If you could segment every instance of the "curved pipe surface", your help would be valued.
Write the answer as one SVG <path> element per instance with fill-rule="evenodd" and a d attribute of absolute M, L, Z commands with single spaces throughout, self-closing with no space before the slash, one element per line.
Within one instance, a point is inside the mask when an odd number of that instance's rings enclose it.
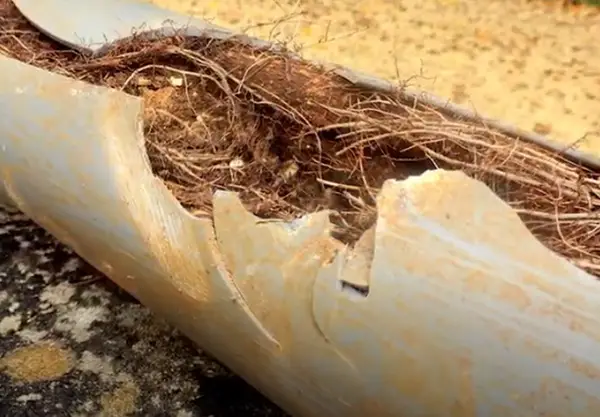
<path fill-rule="evenodd" d="M 331 237 L 328 213 L 318 212 L 292 222 L 264 222 L 246 211 L 234 192 L 215 193 L 212 219 L 198 219 L 186 212 L 151 171 L 144 148 L 141 121 L 141 100 L 118 91 L 92 86 L 0 56 L 0 197 L 26 214 L 158 314 L 162 316 L 293 415 L 303 417 L 340 416 L 524 416 L 592 416 L 600 412 L 600 296 L 596 280 L 556 255 L 533 238 L 514 212 L 484 185 L 459 172 L 433 171 L 402 181 L 388 180 L 378 196 L 378 222 L 352 250 Z M 35 2 L 18 0 L 26 15 L 50 33 L 58 29 L 24 5 Z M 369 288 L 367 296 L 348 289 L 344 281 Z M 114 1 L 102 5 L 111 8 L 123 3 Z"/>

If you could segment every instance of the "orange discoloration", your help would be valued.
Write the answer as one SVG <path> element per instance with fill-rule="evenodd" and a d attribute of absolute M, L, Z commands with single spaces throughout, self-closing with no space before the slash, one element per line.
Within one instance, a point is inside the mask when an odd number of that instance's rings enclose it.
<path fill-rule="evenodd" d="M 475 392 L 472 371 L 473 366 L 470 358 L 466 355 L 458 359 L 459 364 L 458 383 L 458 395 L 451 408 L 450 415 L 455 416 L 474 417 L 476 408 L 475 401 Z"/>
<path fill-rule="evenodd" d="M 375 398 L 369 398 L 359 404 L 360 411 L 358 415 L 367 416 L 390 417 L 402 417 L 392 413 L 383 405 L 379 399 Z"/>
<path fill-rule="evenodd" d="M 520 410 L 536 410 L 538 416 L 551 417 L 565 417 L 564 410 L 568 409 L 572 410 L 568 417 L 588 417 L 600 414 L 600 400 L 573 386 L 565 383 L 555 378 L 549 377 L 543 380 L 536 391 L 528 394 L 519 395 L 515 399 L 517 406 Z M 583 407 L 577 407 L 572 404 L 575 399 Z"/>
<path fill-rule="evenodd" d="M 515 331 L 504 327 L 499 327 L 495 324 L 491 324 L 491 326 L 496 326 L 496 333 L 499 338 L 503 344 L 505 346 L 509 346 L 514 339 L 515 339 L 516 333 Z"/>
<path fill-rule="evenodd" d="M 571 289 L 564 288 L 565 286 L 547 279 L 540 275 L 525 271 L 524 270 L 520 276 L 520 280 L 525 284 L 555 298 L 555 299 L 563 301 L 564 303 L 576 306 L 583 306 L 588 304 L 588 303 L 583 294 L 577 294 Z M 550 258 L 552 253 L 548 252 L 548 261 Z M 540 258 L 540 264 L 543 264 L 543 260 Z M 534 264 L 534 259 L 532 259 L 530 263 Z"/>
<path fill-rule="evenodd" d="M 539 307 L 531 311 L 531 314 L 537 315 L 578 333 L 589 337 L 600 344 L 600 317 L 593 317 L 585 316 L 583 312 L 588 310 L 582 310 L 580 305 L 574 304 L 569 304 L 561 303 L 556 300 L 552 300 L 546 302 Z"/>
<path fill-rule="evenodd" d="M 395 389 L 399 395 L 411 399 L 413 403 L 423 407 L 432 415 L 451 415 L 455 417 L 474 417 L 476 414 L 474 384 L 472 374 L 473 365 L 471 361 L 469 352 L 444 346 L 432 339 L 416 325 L 412 327 L 405 327 L 399 330 L 403 341 L 408 345 L 406 349 L 394 349 L 391 345 L 386 348 L 395 350 L 387 352 L 387 357 L 396 358 L 395 366 L 384 372 L 384 384 Z M 408 351 L 419 352 L 412 355 Z"/>
<path fill-rule="evenodd" d="M 524 289 L 518 285 L 514 284 L 504 281 L 500 281 L 498 284 L 499 288 L 497 292 L 499 299 L 514 307 L 521 310 L 524 310 L 532 304 L 532 300 Z"/>
<path fill-rule="evenodd" d="M 491 280 L 486 277 L 482 274 L 480 270 L 469 270 L 465 271 L 464 284 L 466 289 L 470 292 L 483 294 L 484 293 L 488 293 L 492 284 Z"/>
<path fill-rule="evenodd" d="M 137 231 L 158 263 L 169 273 L 170 279 L 163 282 L 165 296 L 171 294 L 173 305 L 177 305 L 178 291 L 184 291 L 186 297 L 195 299 L 198 304 L 194 310 L 200 310 L 211 298 L 212 289 L 205 268 L 198 258 L 180 250 L 181 247 L 196 248 L 193 252 L 200 250 L 211 253 L 206 239 L 199 239 L 203 226 L 206 232 L 210 227 L 209 221 L 204 225 L 193 219 L 182 215 L 177 218 L 172 214 L 184 212 L 173 197 L 155 178 L 146 162 L 135 125 L 131 121 L 140 119 L 142 105 L 139 99 L 127 96 L 117 91 L 107 90 L 103 106 L 99 109 L 94 123 L 101 127 L 106 137 L 106 154 L 109 159 L 108 165 L 114 167 L 115 177 L 115 184 L 123 198 L 122 203 L 114 207 L 105 207 L 106 216 L 116 210 L 120 217 L 129 218 L 136 226 Z"/>
<path fill-rule="evenodd" d="M 567 351 L 561 351 L 549 346 L 543 346 L 532 338 L 523 338 L 524 347 L 526 347 L 534 355 L 539 359 L 547 360 L 549 363 L 556 362 L 566 363 L 575 374 L 591 379 L 600 383 L 600 368 L 582 360 L 571 356 Z"/>
<path fill-rule="evenodd" d="M 470 362 L 451 353 L 445 352 L 446 357 L 440 356 L 431 357 L 431 362 L 427 365 L 420 357 L 404 357 L 398 364 L 398 372 L 395 378 L 386 382 L 397 389 L 398 394 L 412 399 L 416 403 L 422 406 L 434 415 L 451 415 L 457 417 L 475 417 L 473 382 L 471 378 Z M 428 352 L 422 354 L 426 357 Z"/>
<path fill-rule="evenodd" d="M 567 362 L 571 370 L 576 373 L 582 375 L 586 376 L 588 378 L 600 383 L 600 368 L 592 365 L 588 362 L 574 358 L 569 358 L 568 362 Z"/>
<path fill-rule="evenodd" d="M 564 353 L 560 352 L 554 348 L 547 345 L 542 344 L 531 337 L 522 337 L 521 340 L 523 347 L 539 360 L 544 360 L 550 362 L 560 360 Z"/>

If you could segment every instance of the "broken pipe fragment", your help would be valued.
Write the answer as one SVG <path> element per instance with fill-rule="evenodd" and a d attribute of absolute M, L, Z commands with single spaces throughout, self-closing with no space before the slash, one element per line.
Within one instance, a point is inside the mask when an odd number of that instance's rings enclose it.
<path fill-rule="evenodd" d="M 219 192 L 214 197 L 212 218 L 200 219 L 188 214 L 150 170 L 139 123 L 143 102 L 122 92 L 96 87 L 0 56 L 0 198 L 3 204 L 18 208 L 158 314 L 163 317 L 294 416 L 455 416 L 588 416 L 600 414 L 600 289 L 596 280 L 554 254 L 533 237 L 510 208 L 481 183 L 461 173 L 436 170 L 402 181 L 389 180 L 379 193 L 377 222 L 354 249 L 333 240 L 327 212 L 312 213 L 291 223 L 260 220 L 245 210 L 235 193 Z M 147 12 L 157 23 L 157 9 L 129 6 L 123 12 L 128 25 Z M 80 14 L 92 5 L 88 1 L 69 4 Z M 77 40 L 60 26 L 56 38 Z M 369 291 L 344 291 L 342 282 Z M 117 7 L 121 2 L 105 3 L 103 15 L 112 16 L 106 7 Z M 105 26 L 83 26 L 96 33 Z"/>
<path fill-rule="evenodd" d="M 208 351 L 294 416 L 479 416 L 592 415 L 600 411 L 600 297 L 597 281 L 547 249 L 531 235 L 514 212 L 483 184 L 459 172 L 436 170 L 402 181 L 388 180 L 378 195 L 378 221 L 353 249 L 333 239 L 327 212 L 312 213 L 293 222 L 265 221 L 247 212 L 234 192 L 218 192 L 214 197 L 213 219 L 199 219 L 186 212 L 150 170 L 137 121 L 142 110 L 141 99 L 53 74 L 7 58 L 0 58 L 0 146 L 0 177 L 5 203 L 17 207 Z M 366 296 L 342 289 L 342 281 L 368 289 Z M 32 116 L 32 109 L 44 109 L 44 117 Z"/>

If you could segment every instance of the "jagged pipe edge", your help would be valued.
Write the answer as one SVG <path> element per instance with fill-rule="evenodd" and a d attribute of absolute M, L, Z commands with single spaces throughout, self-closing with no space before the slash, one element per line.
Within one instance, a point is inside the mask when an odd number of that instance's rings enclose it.
<path fill-rule="evenodd" d="M 481 352 L 468 336 L 473 333 L 501 339 L 504 335 L 488 322 L 490 314 L 542 336 L 547 326 L 558 332 L 570 331 L 555 324 L 557 317 L 544 313 L 558 300 L 578 330 L 568 340 L 583 339 L 566 347 L 579 355 L 589 344 L 595 328 L 585 322 L 600 302 L 596 281 L 535 241 L 515 213 L 483 184 L 457 171 L 433 171 L 401 181 L 388 180 L 379 195 L 376 229 L 352 250 L 331 237 L 327 212 L 317 212 L 290 223 L 261 221 L 244 209 L 236 193 L 220 192 L 215 195 L 213 220 L 196 218 L 186 211 L 151 170 L 143 143 L 142 100 L 115 90 L 90 85 L 7 58 L 0 58 L 3 77 L 0 83 L 1 170 L 3 189 L 14 205 L 153 310 L 165 318 L 292 414 L 299 416 L 396 416 L 411 400 L 414 406 L 434 405 L 441 414 L 459 398 L 467 408 L 460 416 L 474 416 L 475 384 L 466 390 L 455 379 L 480 368 L 485 375 L 499 366 L 496 355 L 510 342 L 494 343 Z M 395 344 L 410 341 L 438 353 L 419 356 L 419 367 L 438 362 L 448 382 L 441 393 L 407 367 L 416 360 Z M 365 274 L 371 291 L 366 298 L 341 289 L 340 280 Z M 454 273 L 438 264 L 458 247 L 463 249 L 455 261 L 468 262 Z M 523 304 L 551 303 L 545 310 L 528 312 L 539 321 L 519 322 Z M 401 372 L 393 366 L 372 366 L 374 358 L 404 361 Z M 446 332 L 430 325 L 430 316 L 451 321 Z M 504 285 L 508 292 L 490 300 L 490 285 Z M 482 207 L 487 219 L 481 224 L 465 227 L 464 219 L 480 219 Z M 585 383 L 589 371 L 571 371 L 571 379 Z M 499 399 L 505 402 L 515 387 L 503 387 Z M 485 227 L 500 220 L 505 223 L 490 235 Z M 465 321 L 465 302 L 478 314 Z M 468 263 L 483 264 L 468 275 L 463 274 Z M 546 368 L 539 361 L 532 364 L 532 373 Z M 477 276 L 472 289 L 460 282 Z M 519 239 L 518 251 L 511 251 L 512 239 Z M 389 339 L 391 332 L 409 339 Z M 524 382 L 536 385 L 539 375 Z M 570 364 L 558 361 L 554 366 L 564 368 Z M 434 205 L 422 201 L 434 195 Z M 554 346 L 565 337 L 546 342 Z M 478 188 L 477 199 L 468 194 Z M 444 225 L 453 216 L 460 220 Z M 415 335 L 415 325 L 424 333 Z"/>
<path fill-rule="evenodd" d="M 108 0 L 100 14 L 90 15 L 85 9 L 86 2 L 69 3 L 69 11 L 73 21 L 78 21 L 77 16 L 93 18 L 93 22 L 86 22 L 85 27 L 111 27 L 116 21 L 129 20 L 125 25 L 129 25 L 128 36 L 122 36 L 123 32 L 116 28 L 90 36 L 79 36 L 75 31 L 68 33 L 62 20 L 55 19 L 34 0 L 13 0 L 14 4 L 34 26 L 51 38 L 81 52 L 101 56 L 107 52 L 114 43 L 129 38 L 135 31 L 137 36 L 146 36 L 156 39 L 173 35 L 203 37 L 222 40 L 235 38 L 239 42 L 261 48 L 269 47 L 281 51 L 280 45 L 254 37 L 236 33 L 232 30 L 214 25 L 209 22 L 164 9 L 151 4 L 132 3 L 119 0 Z M 384 92 L 401 92 L 406 99 L 426 104 L 455 117 L 476 121 L 483 123 L 504 133 L 521 138 L 561 153 L 573 160 L 600 169 L 600 160 L 592 155 L 573 149 L 565 149 L 558 144 L 550 141 L 546 137 L 519 129 L 505 122 L 484 117 L 471 110 L 419 89 L 401 87 L 386 80 L 326 62 L 315 62 L 320 65 L 331 68 L 337 74 L 358 86 L 362 86 Z M 45 3 L 51 5 L 53 10 L 62 10 L 57 4 L 69 0 L 56 0 Z M 288 52 L 293 59 L 302 59 L 300 55 Z M 94 36 L 102 41 L 94 41 Z M 365 284 L 361 281 L 353 284 Z M 119 20 L 113 18 L 119 16 Z"/>
<path fill-rule="evenodd" d="M 596 281 L 535 241 L 514 212 L 484 185 L 458 172 L 433 171 L 405 181 L 388 181 L 379 196 L 376 230 L 366 240 L 366 251 L 357 253 L 331 238 L 326 212 L 313 213 L 293 223 L 259 221 L 244 209 L 234 193 L 216 193 L 213 219 L 197 219 L 185 211 L 160 180 L 152 174 L 144 148 L 140 113 L 141 100 L 115 91 L 88 85 L 37 69 L 39 83 L 8 84 L 34 87 L 57 82 L 52 104 L 72 111 L 76 98 L 95 91 L 97 96 L 88 103 L 90 111 L 108 116 L 90 131 L 96 135 L 87 142 L 61 138 L 49 156 L 41 155 L 38 143 L 27 143 L 27 137 L 11 138 L 9 149 L 3 148 L 2 177 L 6 192 L 19 208 L 150 307 L 176 324 L 189 336 L 280 405 L 295 415 L 396 416 L 404 405 L 438 407 L 430 415 L 446 415 L 458 398 L 462 408 L 457 416 L 500 415 L 517 407 L 539 407 L 539 394 L 521 403 L 509 396 L 516 391 L 539 390 L 538 383 L 570 383 L 568 391 L 580 400 L 585 397 L 581 390 L 599 369 L 597 358 L 588 358 L 594 367 L 582 368 L 578 362 L 542 362 L 543 349 L 530 359 L 529 378 L 519 379 L 523 365 L 497 361 L 508 347 L 524 352 L 515 341 L 507 340 L 489 314 L 515 326 L 525 335 L 544 336 L 543 342 L 568 354 L 569 361 L 585 359 L 586 347 L 595 346 L 599 299 Z M 463 256 L 484 264 L 473 287 L 461 287 L 462 269 L 453 274 L 426 262 L 418 250 L 425 246 L 432 256 L 447 255 L 449 243 L 454 250 L 458 233 L 482 234 L 486 226 L 501 218 L 518 239 L 519 252 L 509 250 L 506 236 L 491 236 L 492 260 L 479 257 L 485 242 L 472 242 Z M 419 197 L 418 189 L 443 197 L 447 205 L 428 216 L 461 215 L 484 204 L 461 193 L 478 186 L 494 216 L 486 223 L 445 232 L 408 204 Z M 366 298 L 340 289 L 341 278 L 366 274 L 371 290 Z M 101 175 L 87 178 L 87 190 L 68 175 L 91 173 L 84 160 L 90 154 L 105 161 Z M 461 382 L 463 377 L 479 372 L 478 381 L 495 371 L 503 374 L 511 384 Z M 9 130 L 11 119 L 36 123 L 36 119 L 9 108 L 10 99 L 0 111 L 15 117 L 3 118 Z M 476 412 L 475 404 L 484 389 L 496 392 L 485 406 L 503 407 Z M 431 376 L 429 363 L 440 366 L 441 393 L 421 375 Z M 424 352 L 415 359 L 399 346 L 389 347 L 391 342 L 415 343 Z M 402 367 L 370 366 L 377 357 L 402 361 Z M 468 338 L 473 334 L 494 340 L 482 351 Z M 550 365 L 567 376 L 560 380 L 544 378 L 544 369 Z M 448 331 L 431 329 L 430 316 L 449 321 Z M 420 240 L 433 230 L 442 243 L 437 249 Z M 75 164 L 71 172 L 63 172 L 60 157 Z M 576 405 L 562 404 L 553 411 L 571 413 Z M 386 330 L 405 336 L 405 340 L 389 340 Z M 492 283 L 507 291 L 491 298 Z M 56 177 L 44 172 L 51 156 Z M 465 321 L 465 303 L 476 314 Z M 296 386 L 302 386 L 310 396 L 300 398 Z M 563 316 L 572 320 L 567 328 L 559 322 Z M 24 70 L 17 75 L 7 71 L 5 77 L 25 77 Z M 417 264 L 400 254 L 411 251 Z M 408 234 L 406 229 L 421 227 L 421 233 Z M 108 113 L 103 105 L 123 106 Z M 589 402 L 589 410 L 599 411 L 598 404 Z M 68 95 L 69 87 L 77 87 L 75 96 Z M 63 133 L 58 126 L 46 134 Z M 548 314 L 560 307 L 562 316 Z M 357 344 L 347 337 L 361 335 Z M 533 308 L 523 321 L 525 307 Z M 32 67 L 13 61 L 16 67 Z M 469 235 L 458 242 L 468 243 Z"/>
<path fill-rule="evenodd" d="M 237 33 L 230 29 L 218 26 L 206 21 L 167 10 L 151 4 L 142 4 L 119 0 L 108 0 L 103 10 L 92 17 L 85 6 L 90 3 L 85 1 L 73 3 L 68 0 L 55 0 L 44 2 L 42 7 L 37 0 L 12 0 L 27 19 L 42 32 L 65 45 L 86 53 L 101 55 L 106 52 L 112 43 L 127 38 L 134 32 L 157 38 L 178 34 L 184 36 L 198 36 L 221 40 L 234 38 L 239 42 L 261 48 L 269 47 L 281 51 L 281 46 L 269 41 Z M 504 121 L 488 117 L 476 111 L 452 102 L 447 99 L 417 88 L 397 85 L 387 80 L 332 63 L 320 61 L 311 61 L 330 69 L 353 84 L 387 93 L 400 92 L 407 100 L 428 105 L 450 116 L 483 124 L 502 133 L 530 142 L 560 154 L 574 162 L 600 171 L 600 157 L 575 148 L 571 145 L 565 145 L 569 141 L 557 141 L 545 136 L 519 128 Z M 117 19 L 122 30 L 128 25 L 126 36 L 116 31 L 95 34 L 96 38 L 85 42 L 86 37 L 78 36 L 76 31 L 67 32 L 70 22 L 66 25 L 62 19 L 52 19 L 52 10 L 69 10 L 73 22 L 84 20 L 86 16 L 93 18 L 93 22 L 88 22 L 92 27 L 99 26 L 111 27 Z M 289 52 L 291 58 L 302 59 L 300 55 Z M 90 26 L 86 26 L 83 30 L 89 30 Z M 56 24 L 64 26 L 57 29 Z"/>

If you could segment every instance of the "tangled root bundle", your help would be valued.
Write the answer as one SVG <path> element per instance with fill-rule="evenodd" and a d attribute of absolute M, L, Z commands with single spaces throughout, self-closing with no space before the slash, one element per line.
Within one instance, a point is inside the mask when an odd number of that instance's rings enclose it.
<path fill-rule="evenodd" d="M 316 65 L 272 50 L 261 50 L 233 41 L 217 41 L 201 38 L 172 37 L 153 41 L 136 38 L 115 44 L 108 53 L 96 58 L 82 56 L 50 41 L 29 25 L 8 0 L 0 0 L 0 51 L 7 55 L 46 69 L 95 84 L 116 88 L 145 98 L 145 131 L 147 148 L 154 173 L 162 179 L 186 208 L 198 215 L 210 215 L 212 194 L 217 188 L 237 191 L 248 208 L 258 216 L 288 219 L 323 208 L 335 210 L 336 237 L 351 243 L 375 220 L 375 194 L 387 178 L 402 178 L 434 168 L 459 169 L 485 183 L 518 212 L 530 230 L 547 246 L 592 273 L 600 273 L 600 248 L 599 227 L 600 185 L 597 174 L 540 147 L 494 131 L 479 123 L 452 118 L 425 104 L 406 101 L 401 94 L 387 94 L 353 86 L 350 82 Z"/>

